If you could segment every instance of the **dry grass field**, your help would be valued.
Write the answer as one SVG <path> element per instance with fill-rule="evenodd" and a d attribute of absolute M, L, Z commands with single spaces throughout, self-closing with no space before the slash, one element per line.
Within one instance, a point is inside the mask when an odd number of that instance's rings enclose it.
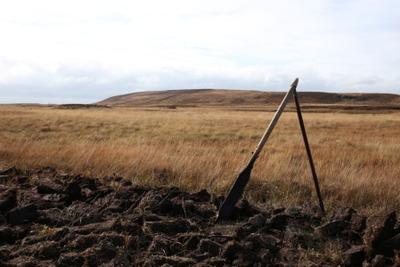
<path fill-rule="evenodd" d="M 85 109 L 59 109 L 51 106 L 17 105 L 0 105 L 0 168 L 15 166 L 24 169 L 35 167 L 50 166 L 62 171 L 102 177 L 115 175 L 130 179 L 136 183 L 155 185 L 177 186 L 190 191 L 194 191 L 205 188 L 214 193 L 225 194 L 237 175 L 246 164 L 273 115 L 270 107 L 250 111 L 246 109 L 191 107 L 173 109 L 152 107 L 142 108 L 124 107 Z M 366 113 L 358 114 L 338 113 L 330 112 L 308 112 L 303 114 L 322 192 L 327 209 L 337 206 L 351 206 L 360 212 L 367 213 L 382 209 L 394 209 L 400 212 L 400 144 L 399 139 L 400 113 Z M 290 205 L 317 204 L 310 171 L 295 112 L 284 112 L 253 169 L 251 180 L 245 190 L 245 195 L 248 200 L 275 206 Z"/>

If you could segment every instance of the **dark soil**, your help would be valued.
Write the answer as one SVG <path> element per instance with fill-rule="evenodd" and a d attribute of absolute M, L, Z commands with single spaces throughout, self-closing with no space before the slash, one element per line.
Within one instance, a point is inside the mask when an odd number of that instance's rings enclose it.
<path fill-rule="evenodd" d="M 388 211 L 368 218 L 349 208 L 336 208 L 326 218 L 322 218 L 316 209 L 302 207 L 274 208 L 255 207 L 243 199 L 239 202 L 230 221 L 214 223 L 216 212 L 223 198 L 211 195 L 205 190 L 191 194 L 176 188 L 154 187 L 143 187 L 117 177 L 98 179 L 71 174 L 60 174 L 54 169 L 48 167 L 40 170 L 22 171 L 12 168 L 0 171 L 0 266 L 299 266 L 400 266 L 399 225 L 395 212 Z"/>

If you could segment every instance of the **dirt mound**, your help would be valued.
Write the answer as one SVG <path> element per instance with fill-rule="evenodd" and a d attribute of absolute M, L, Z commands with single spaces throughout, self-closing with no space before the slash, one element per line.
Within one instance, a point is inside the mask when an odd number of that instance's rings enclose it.
<path fill-rule="evenodd" d="M 104 178 L 101 183 L 98 179 L 71 174 L 60 174 L 52 168 L 24 172 L 11 168 L 0 172 L 0 266 L 284 266 L 296 266 L 299 262 L 305 265 L 331 265 L 360 266 L 364 262 L 365 266 L 399 266 L 399 223 L 394 212 L 383 213 L 367 218 L 350 208 L 338 208 L 329 215 L 329 219 L 322 218 L 311 209 L 293 207 L 269 209 L 254 206 L 243 200 L 236 206 L 231 222 L 214 223 L 216 211 L 223 198 L 211 195 L 205 190 L 192 194 L 173 188 L 139 186 L 120 178 Z"/>

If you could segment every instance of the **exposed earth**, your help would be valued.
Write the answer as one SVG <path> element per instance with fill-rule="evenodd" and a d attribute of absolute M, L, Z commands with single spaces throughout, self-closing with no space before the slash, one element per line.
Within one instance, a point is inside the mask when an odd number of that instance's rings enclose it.
<path fill-rule="evenodd" d="M 395 211 L 389 211 L 366 217 L 347 207 L 337 208 L 330 211 L 325 219 L 320 215 L 317 208 L 307 207 L 291 207 L 283 208 L 259 207 L 249 204 L 245 199 L 239 202 L 230 221 L 215 223 L 215 214 L 224 197 L 211 195 L 205 190 L 192 194 L 176 188 L 156 187 L 145 187 L 117 177 L 98 179 L 72 174 L 59 173 L 51 167 L 24 171 L 12 168 L 0 170 L 0 266 L 339 266 L 400 266 L 400 233 L 399 222 Z"/>

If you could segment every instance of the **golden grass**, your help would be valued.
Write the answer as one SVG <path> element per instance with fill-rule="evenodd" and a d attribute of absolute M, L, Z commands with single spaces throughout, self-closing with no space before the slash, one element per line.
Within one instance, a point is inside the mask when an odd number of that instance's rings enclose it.
<path fill-rule="evenodd" d="M 0 109 L 0 168 L 14 165 L 20 168 L 48 166 L 67 172 L 73 172 L 100 177 L 115 175 L 124 177 L 138 183 L 157 185 L 179 186 L 186 190 L 195 191 L 205 188 L 214 193 L 225 193 L 246 163 L 272 117 L 273 112 L 235 110 L 212 108 L 179 108 L 175 110 L 158 108 L 125 108 L 62 110 L 51 107 L 2 105 Z M 399 141 L 400 117 L 398 113 L 378 114 L 305 113 L 304 118 L 321 186 L 321 190 L 328 209 L 337 206 L 350 206 L 365 213 L 378 209 L 395 209 L 400 212 L 400 146 Z M 246 197 L 251 200 L 263 202 L 269 205 L 300 205 L 306 203 L 317 204 L 310 171 L 296 115 L 285 111 L 255 165 L 250 182 L 245 191 Z"/>

